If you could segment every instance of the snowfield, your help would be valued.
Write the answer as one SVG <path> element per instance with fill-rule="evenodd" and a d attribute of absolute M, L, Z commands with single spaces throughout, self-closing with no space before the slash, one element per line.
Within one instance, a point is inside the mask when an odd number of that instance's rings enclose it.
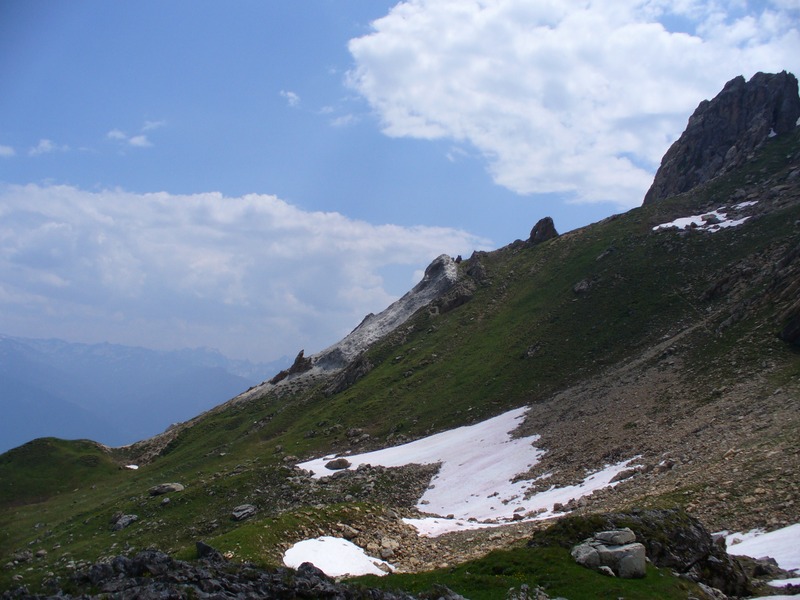
<path fill-rule="evenodd" d="M 539 519 L 552 517 L 553 505 L 586 496 L 596 490 L 610 485 L 615 475 L 624 470 L 635 457 L 607 467 L 590 475 L 580 484 L 561 488 L 555 488 L 526 497 L 526 491 L 536 482 L 528 480 L 515 481 L 516 476 L 524 474 L 539 461 L 544 451 L 534 446 L 540 436 L 513 438 L 512 434 L 524 417 L 528 408 L 522 407 L 474 425 L 461 427 L 398 446 L 346 457 L 354 470 L 361 465 L 376 465 L 394 467 L 412 464 L 440 464 L 440 470 L 416 505 L 419 510 L 435 517 L 406 520 L 423 535 L 436 536 L 451 531 L 499 524 L 513 520 L 515 515 Z M 335 473 L 324 466 L 336 456 L 332 455 L 298 464 L 300 468 L 311 471 L 316 479 Z"/>
<path fill-rule="evenodd" d="M 580 484 L 560 488 L 556 487 L 527 496 L 526 492 L 536 481 L 515 479 L 537 463 L 544 452 L 535 446 L 538 435 L 514 438 L 513 433 L 524 418 L 528 408 L 521 407 L 474 425 L 460 427 L 398 446 L 367 453 L 346 456 L 351 470 L 367 464 L 394 467 L 412 464 L 440 464 L 440 470 L 416 505 L 419 511 L 432 516 L 403 520 L 416 528 L 420 536 L 434 537 L 453 531 L 499 526 L 517 519 L 536 520 L 554 518 L 553 505 L 586 496 L 599 489 L 616 485 L 613 478 L 638 459 L 637 455 L 589 474 Z M 332 537 L 325 537 L 300 542 L 288 550 L 283 558 L 286 565 L 295 567 L 308 560 L 330 576 L 370 574 L 382 575 L 393 568 L 390 564 L 367 555 L 349 541 Z M 769 533 L 758 531 L 725 535 L 730 554 L 775 558 L 781 567 L 800 574 L 800 523 Z M 330 455 L 298 464 L 300 468 L 311 471 L 316 479 L 336 473 L 324 466 L 337 455 Z"/>

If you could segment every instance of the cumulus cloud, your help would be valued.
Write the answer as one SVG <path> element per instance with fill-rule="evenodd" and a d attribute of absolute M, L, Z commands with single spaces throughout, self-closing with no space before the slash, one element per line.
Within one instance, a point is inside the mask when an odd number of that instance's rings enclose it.
<path fill-rule="evenodd" d="M 13 157 L 16 153 L 14 147 L 4 145 L 0 145 L 0 157 L 5 158 Z"/>
<path fill-rule="evenodd" d="M 405 0 L 372 24 L 373 32 L 348 43 L 355 65 L 348 75 L 349 84 L 367 99 L 380 118 L 385 135 L 426 139 L 449 139 L 482 152 L 494 181 L 520 194 L 563 193 L 577 202 L 611 201 L 627 207 L 640 203 L 663 153 L 684 128 L 689 115 L 702 99 L 713 97 L 732 76 L 785 69 L 796 72 L 800 65 L 800 37 L 794 0 L 777 0 L 757 10 L 747 4 L 688 0 L 552 1 L 509 0 Z"/>
<path fill-rule="evenodd" d="M 0 331 L 8 331 L 11 323 L 51 336 L 84 339 L 96 331 L 95 342 L 103 339 L 152 347 L 215 346 L 230 355 L 269 359 L 304 348 L 309 353 L 323 349 L 350 331 L 367 313 L 380 311 L 415 283 L 410 276 L 441 253 L 462 254 L 487 247 L 487 242 L 457 229 L 379 225 L 349 219 L 338 213 L 304 211 L 276 197 L 262 194 L 228 198 L 218 193 L 175 195 L 166 193 L 136 194 L 118 190 L 91 192 L 67 186 L 0 186 Z M 405 271 L 402 281 L 386 280 L 385 272 Z"/>

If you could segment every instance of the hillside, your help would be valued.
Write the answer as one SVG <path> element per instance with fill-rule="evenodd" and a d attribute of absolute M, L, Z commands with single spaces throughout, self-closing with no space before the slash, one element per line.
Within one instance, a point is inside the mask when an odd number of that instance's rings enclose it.
<path fill-rule="evenodd" d="M 796 434 L 800 425 L 800 128 L 791 131 L 768 139 L 745 161 L 686 191 L 543 242 L 534 236 L 463 260 L 439 257 L 416 292 L 436 287 L 421 306 L 414 306 L 415 293 L 362 323 L 343 343 L 306 358 L 302 353 L 287 372 L 163 434 L 122 449 L 41 439 L 0 455 L 0 563 L 10 565 L 0 573 L 0 590 L 23 584 L 35 587 L 55 576 L 61 583 L 96 560 L 153 546 L 184 560 L 196 558 L 195 542 L 202 540 L 237 560 L 276 566 L 294 542 L 323 535 L 346 537 L 370 552 L 391 549 L 391 563 L 406 572 L 423 572 L 418 582 L 455 577 L 454 590 L 483 569 L 502 577 L 497 586 L 521 584 L 513 573 L 532 573 L 546 562 L 572 574 L 559 548 L 524 555 L 525 543 L 547 523 L 530 507 L 498 529 L 467 529 L 436 537 L 420 537 L 407 520 L 429 517 L 420 499 L 445 469 L 438 464 L 360 467 L 321 478 L 297 467 L 302 461 L 340 454 L 357 465 L 356 456 L 518 411 L 514 437 L 541 451 L 513 480 L 526 483 L 527 501 L 544 491 L 581 485 L 590 473 L 625 463 L 614 486 L 548 503 L 544 512 L 577 515 L 680 507 L 710 530 L 777 529 L 800 522 L 800 441 Z M 153 485 L 180 481 L 185 490 L 151 496 Z M 484 437 L 468 442 L 484 452 L 489 473 L 495 456 Z M 614 590 L 612 597 L 655 597 L 663 592 Z M 240 521 L 231 513 L 245 504 L 255 511 Z M 554 572 L 549 590 L 571 590 Z M 114 530 L 122 515 L 138 516 L 129 526 Z M 687 597 L 687 588 L 678 588 L 662 597 Z M 42 480 L 43 467 L 55 464 L 58 472 Z M 601 576 L 586 587 L 609 585 Z"/>

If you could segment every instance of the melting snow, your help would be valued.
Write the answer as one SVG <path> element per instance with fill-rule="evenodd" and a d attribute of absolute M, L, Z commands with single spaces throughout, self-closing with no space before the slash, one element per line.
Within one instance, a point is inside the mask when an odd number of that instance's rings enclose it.
<path fill-rule="evenodd" d="M 670 222 L 658 225 L 652 228 L 653 231 L 657 231 L 671 228 L 686 229 L 691 228 L 703 231 L 716 232 L 722 229 L 739 226 L 749 219 L 751 216 L 746 216 L 739 219 L 729 219 L 726 212 L 726 207 L 720 207 L 719 209 L 706 213 L 676 219 Z M 749 201 L 737 204 L 731 208 L 736 211 L 755 205 L 758 201 Z"/>
<path fill-rule="evenodd" d="M 754 558 L 773 557 L 781 568 L 800 574 L 800 523 L 767 533 L 760 530 L 755 530 L 745 533 L 736 533 L 725 535 L 729 553 L 735 555 L 744 555 Z"/>
<path fill-rule="evenodd" d="M 391 467 L 413 464 L 441 464 L 440 470 L 418 502 L 417 507 L 420 511 L 439 516 L 422 519 L 405 520 L 417 528 L 421 535 L 437 536 L 450 531 L 481 527 L 513 520 L 515 515 L 541 519 L 553 516 L 553 505 L 586 496 L 598 489 L 612 485 L 611 480 L 628 466 L 635 458 L 611 465 L 596 473 L 589 474 L 581 484 L 536 493 L 526 500 L 525 493 L 535 483 L 529 480 L 515 481 L 515 477 L 526 472 L 539 461 L 544 451 L 532 445 L 540 436 L 512 438 L 511 433 L 523 418 L 528 408 L 519 408 L 480 423 L 443 432 L 403 445 L 358 455 L 347 456 L 351 469 L 367 464 Z M 316 479 L 332 474 L 324 465 L 335 456 L 327 456 L 297 465 L 313 472 Z"/>
<path fill-rule="evenodd" d="M 381 576 L 394 569 L 390 564 L 382 560 L 368 556 L 363 550 L 354 544 L 344 539 L 328 536 L 324 536 L 315 539 L 305 540 L 295 544 L 284 553 L 284 564 L 291 568 L 298 568 L 303 562 L 310 562 L 330 577 L 337 577 L 347 575 L 357 576 L 371 574 Z M 383 565 L 385 570 L 381 569 L 377 565 Z"/>

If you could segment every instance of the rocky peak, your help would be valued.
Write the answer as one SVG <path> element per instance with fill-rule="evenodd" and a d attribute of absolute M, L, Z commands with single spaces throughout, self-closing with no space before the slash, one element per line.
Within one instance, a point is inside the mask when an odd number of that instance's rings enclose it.
<path fill-rule="evenodd" d="M 741 75 L 729 81 L 714 99 L 702 101 L 689 119 L 686 129 L 664 156 L 653 183 L 644 200 L 645 205 L 691 189 L 747 161 L 758 147 L 771 137 L 791 131 L 796 127 L 800 113 L 800 98 L 798 94 L 798 81 L 793 74 L 783 71 L 777 74 L 757 73 L 747 82 Z"/>
<path fill-rule="evenodd" d="M 531 231 L 529 239 L 527 241 L 528 245 L 536 245 L 556 237 L 559 235 L 555 228 L 553 219 L 549 216 L 541 219 L 535 224 Z"/>

